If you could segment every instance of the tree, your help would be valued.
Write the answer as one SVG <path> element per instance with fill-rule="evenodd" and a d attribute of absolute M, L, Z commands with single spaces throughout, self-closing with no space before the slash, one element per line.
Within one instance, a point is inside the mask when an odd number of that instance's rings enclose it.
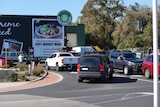
<path fill-rule="evenodd" d="M 137 3 L 134 4 L 136 5 L 130 5 L 126 10 L 125 14 L 123 18 L 117 22 L 116 29 L 113 33 L 112 36 L 114 40 L 113 43 L 117 48 L 134 48 L 138 47 L 151 46 L 152 28 L 151 30 L 152 16 L 151 9 L 146 6 L 141 6 Z"/>
<path fill-rule="evenodd" d="M 110 49 L 114 48 L 114 47 L 112 43 L 113 37 L 112 39 L 112 34 L 115 29 L 115 19 L 116 21 L 118 17 L 119 18 L 123 16 L 123 13 L 125 8 L 123 5 L 123 0 L 88 0 L 88 1 L 81 12 L 82 14 L 81 18 L 80 16 L 81 22 L 85 24 L 85 30 L 88 35 L 87 36 L 93 37 L 91 38 L 88 37 L 89 40 L 86 41 L 87 44 L 96 42 L 98 46 L 104 49 Z M 92 42 L 87 42 L 90 41 Z M 89 44 L 92 45 L 94 44 Z"/>

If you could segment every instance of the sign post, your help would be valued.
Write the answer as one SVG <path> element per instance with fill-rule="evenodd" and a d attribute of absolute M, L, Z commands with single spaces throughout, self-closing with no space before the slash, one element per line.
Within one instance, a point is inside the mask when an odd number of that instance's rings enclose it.
<path fill-rule="evenodd" d="M 29 47 L 29 56 L 30 64 L 28 64 L 29 70 L 29 74 L 32 75 L 32 71 L 34 70 L 34 63 L 33 59 L 34 55 L 34 48 L 33 47 Z"/>
<path fill-rule="evenodd" d="M 9 47 L 9 42 L 4 42 L 5 54 L 5 65 L 7 68 L 7 60 L 8 54 L 7 56 L 8 52 L 7 51 Z"/>
<path fill-rule="evenodd" d="M 152 26 L 153 30 L 153 57 L 154 65 L 153 63 L 154 67 L 153 65 L 154 71 L 153 77 L 154 79 L 154 83 L 153 87 L 154 91 L 154 96 L 153 100 L 154 104 L 154 107 L 159 107 L 158 100 L 159 102 L 158 97 L 159 93 L 158 92 L 158 79 L 159 81 L 158 74 L 159 70 L 158 69 L 158 58 L 159 60 L 158 55 L 158 25 L 157 10 L 157 0 L 152 0 L 152 9 L 153 7 L 152 11 L 153 17 L 152 19 L 153 23 L 153 28 Z"/>

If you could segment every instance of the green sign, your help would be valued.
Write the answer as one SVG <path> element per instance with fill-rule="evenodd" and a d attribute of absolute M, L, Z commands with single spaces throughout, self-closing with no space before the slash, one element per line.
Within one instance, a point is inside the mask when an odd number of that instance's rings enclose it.
<path fill-rule="evenodd" d="M 70 22 L 71 24 L 72 18 L 72 16 L 70 12 L 66 10 L 63 10 L 59 12 L 57 16 L 57 19 L 60 24 L 64 26 L 67 26 Z"/>

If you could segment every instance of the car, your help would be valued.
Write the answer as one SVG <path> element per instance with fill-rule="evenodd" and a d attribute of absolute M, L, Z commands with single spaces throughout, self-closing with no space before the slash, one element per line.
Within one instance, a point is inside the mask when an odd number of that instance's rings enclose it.
<path fill-rule="evenodd" d="M 6 65 L 6 61 L 5 58 L 4 58 L 0 56 L 0 66 L 5 66 Z"/>
<path fill-rule="evenodd" d="M 45 66 L 46 70 L 48 70 L 52 68 L 53 68 L 57 71 L 65 70 L 66 68 L 66 70 L 70 69 L 70 71 L 73 70 L 75 70 L 77 66 L 78 61 L 78 57 L 75 57 L 72 53 L 68 52 L 55 52 L 51 54 L 45 61 Z"/>
<path fill-rule="evenodd" d="M 24 57 L 24 62 L 25 62 L 27 55 L 25 52 L 7 52 L 9 53 L 1 53 L 1 57 L 5 58 L 6 59 L 7 57 L 7 64 L 8 62 L 9 66 L 13 66 L 18 64 L 18 57 L 19 53 L 21 53 Z"/>
<path fill-rule="evenodd" d="M 109 61 L 109 58 L 107 56 L 98 54 L 86 54 L 82 56 L 81 56 L 77 65 L 77 73 L 78 77 L 77 75 L 78 82 L 83 82 L 83 80 L 94 80 L 99 79 L 105 82 L 106 81 L 109 79 L 111 79 L 113 76 L 113 71 L 112 66 Z"/>
<path fill-rule="evenodd" d="M 146 57 L 143 62 L 142 65 L 142 72 L 147 79 L 154 77 L 153 76 L 153 54 L 152 53 L 147 56 Z M 159 60 L 158 58 L 159 63 L 158 66 L 159 71 L 158 72 L 160 78 L 160 53 L 158 56 Z"/>
<path fill-rule="evenodd" d="M 134 73 L 141 73 L 142 71 L 142 65 L 143 59 L 139 58 L 136 57 L 136 53 L 129 50 L 114 50 L 109 52 L 109 57 L 110 61 L 113 65 L 113 68 L 115 72 L 121 72 L 125 74 L 126 75 Z"/>

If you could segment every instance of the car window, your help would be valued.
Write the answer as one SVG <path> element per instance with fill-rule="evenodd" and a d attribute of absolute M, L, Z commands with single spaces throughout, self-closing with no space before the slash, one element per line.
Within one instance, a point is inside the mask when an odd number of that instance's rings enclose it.
<path fill-rule="evenodd" d="M 59 56 L 61 57 L 62 56 L 71 56 L 71 54 L 60 54 Z"/>
<path fill-rule="evenodd" d="M 18 53 L 10 53 L 9 56 L 12 57 L 18 57 L 17 54 Z"/>
<path fill-rule="evenodd" d="M 100 60 L 100 57 L 82 57 L 81 56 L 80 61 L 79 63 L 83 65 L 92 66 L 99 66 L 101 58 Z"/>
<path fill-rule="evenodd" d="M 2 57 L 6 57 L 6 53 L 2 53 L 1 56 Z M 7 52 L 7 56 L 8 58 L 8 54 Z"/>
<path fill-rule="evenodd" d="M 148 56 L 146 59 L 146 61 L 151 62 L 153 62 L 153 56 Z"/>
<path fill-rule="evenodd" d="M 56 54 L 53 54 L 53 56 L 52 54 L 50 58 L 52 58 L 56 57 Z"/>
<path fill-rule="evenodd" d="M 132 53 L 126 53 L 122 55 L 126 58 L 124 59 L 135 59 L 136 58 L 136 54 Z"/>
<path fill-rule="evenodd" d="M 118 52 L 110 52 L 110 57 L 113 58 L 117 58 L 118 56 Z"/>

